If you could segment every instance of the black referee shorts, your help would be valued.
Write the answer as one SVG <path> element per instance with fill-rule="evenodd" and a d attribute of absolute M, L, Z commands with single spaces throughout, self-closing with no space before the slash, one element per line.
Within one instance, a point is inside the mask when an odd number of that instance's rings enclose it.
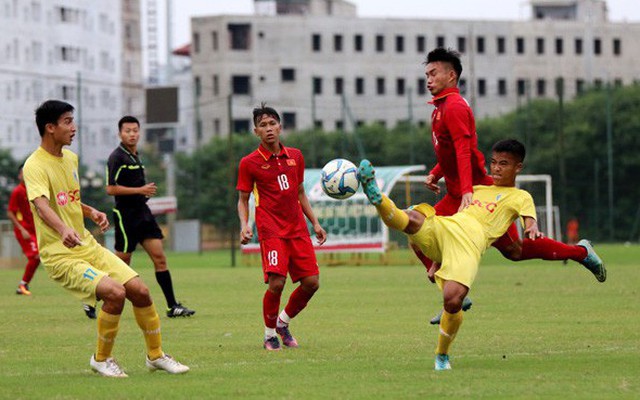
<path fill-rule="evenodd" d="M 120 252 L 131 253 L 135 250 L 138 243 L 150 238 L 163 239 L 164 237 L 156 221 L 149 208 L 145 205 L 143 208 L 124 208 L 120 209 L 114 208 L 113 213 L 115 229 L 115 250 Z"/>

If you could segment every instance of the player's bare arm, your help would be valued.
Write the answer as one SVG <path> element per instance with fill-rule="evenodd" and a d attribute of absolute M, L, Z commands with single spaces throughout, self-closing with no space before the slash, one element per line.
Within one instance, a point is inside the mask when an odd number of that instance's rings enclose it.
<path fill-rule="evenodd" d="M 248 223 L 249 208 L 248 205 L 250 194 L 251 193 L 239 191 L 239 198 L 237 206 L 241 227 L 240 228 L 240 238 L 241 244 L 246 244 L 253 238 L 253 233 Z"/>
<path fill-rule="evenodd" d="M 156 195 L 157 189 L 157 185 L 152 182 L 140 187 L 130 187 L 119 185 L 107 185 L 106 190 L 107 194 L 111 196 L 144 195 L 148 197 L 152 197 Z"/>
<path fill-rule="evenodd" d="M 314 231 L 315 232 L 318 244 L 321 245 L 326 242 L 327 236 L 326 232 L 319 223 L 319 222 L 312 210 L 311 206 L 305 192 L 303 184 L 299 184 L 298 196 L 301 207 L 304 214 L 309 220 L 312 223 Z"/>
<path fill-rule="evenodd" d="M 543 237 L 544 235 L 541 231 L 540 233 L 537 222 L 534 218 L 530 217 L 523 217 L 525 226 L 524 232 L 524 236 L 533 240 Z"/>
<path fill-rule="evenodd" d="M 436 194 L 440 194 L 440 188 L 438 184 L 437 185 L 438 179 L 432 174 L 430 174 L 426 176 L 425 182 L 425 186 Z"/>
<path fill-rule="evenodd" d="M 94 208 L 83 203 L 81 203 L 82 210 L 83 216 L 90 219 L 100 227 L 102 233 L 109 229 L 109 223 L 107 217 L 105 213 L 97 210 Z"/>
<path fill-rule="evenodd" d="M 461 199 L 461 203 L 459 208 L 458 211 L 459 212 L 470 206 L 472 202 L 472 198 L 473 194 L 474 193 L 470 192 L 462 195 Z"/>
<path fill-rule="evenodd" d="M 43 196 L 42 196 L 32 200 L 38 214 L 45 223 L 60 234 L 62 242 L 66 247 L 71 248 L 82 244 L 81 240 L 77 232 L 73 229 L 65 224 L 49 205 L 49 200 Z"/>
<path fill-rule="evenodd" d="M 20 232 L 23 239 L 29 239 L 30 235 L 28 231 L 21 225 L 16 216 L 15 213 L 8 209 L 7 213 L 7 217 Z"/>

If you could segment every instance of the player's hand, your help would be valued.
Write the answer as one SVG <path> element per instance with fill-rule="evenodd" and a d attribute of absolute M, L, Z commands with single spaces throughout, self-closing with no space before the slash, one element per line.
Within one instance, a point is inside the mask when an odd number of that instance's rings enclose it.
<path fill-rule="evenodd" d="M 461 199 L 461 203 L 459 207 L 458 212 L 459 212 L 470 206 L 472 202 L 472 198 L 473 194 L 471 193 L 467 193 L 463 194 Z"/>
<path fill-rule="evenodd" d="M 544 237 L 544 233 L 540 232 L 538 227 L 537 222 L 533 222 L 531 225 L 524 230 L 524 236 L 532 240 L 536 240 L 535 239 Z"/>
<path fill-rule="evenodd" d="M 316 235 L 317 242 L 320 246 L 326 242 L 327 236 L 326 231 L 322 228 L 320 224 L 316 223 L 318 224 L 314 224 L 313 228 Z"/>
<path fill-rule="evenodd" d="M 30 239 L 30 235 L 28 231 L 24 228 L 21 229 L 21 234 L 22 238 L 26 240 Z"/>
<path fill-rule="evenodd" d="M 434 262 L 433 262 L 431 266 L 427 271 L 428 279 L 433 283 L 435 283 L 435 274 L 440 268 L 440 263 Z"/>
<path fill-rule="evenodd" d="M 65 227 L 61 233 L 62 241 L 65 247 L 72 248 L 83 244 L 77 232 L 69 227 Z"/>
<path fill-rule="evenodd" d="M 157 186 L 155 183 L 151 182 L 141 187 L 141 194 L 145 195 L 147 197 L 154 197 L 157 191 Z"/>
<path fill-rule="evenodd" d="M 240 241 L 242 245 L 246 244 L 252 239 L 253 235 L 253 233 L 250 227 L 248 226 L 247 226 L 242 229 L 241 228 L 240 237 Z"/>
<path fill-rule="evenodd" d="M 102 233 L 109 229 L 109 223 L 106 214 L 97 210 L 93 210 L 91 214 L 91 218 L 93 222 L 97 224 L 100 228 Z"/>
<path fill-rule="evenodd" d="M 440 188 L 437 182 L 436 177 L 432 174 L 428 174 L 425 180 L 425 185 L 428 189 L 433 191 L 436 194 L 440 194 Z"/>

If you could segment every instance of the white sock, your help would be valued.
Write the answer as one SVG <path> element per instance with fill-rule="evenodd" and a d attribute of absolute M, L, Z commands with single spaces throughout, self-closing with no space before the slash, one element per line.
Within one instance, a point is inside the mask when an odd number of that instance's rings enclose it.
<path fill-rule="evenodd" d="M 27 285 L 28 283 L 23 280 L 21 280 L 20 283 L 20 285 Z"/>
<path fill-rule="evenodd" d="M 288 326 L 291 321 L 291 319 L 283 309 L 278 318 L 277 325 L 279 327 Z"/>
<path fill-rule="evenodd" d="M 274 337 L 276 336 L 276 332 L 275 328 L 271 328 L 265 327 L 265 339 L 269 338 Z"/>

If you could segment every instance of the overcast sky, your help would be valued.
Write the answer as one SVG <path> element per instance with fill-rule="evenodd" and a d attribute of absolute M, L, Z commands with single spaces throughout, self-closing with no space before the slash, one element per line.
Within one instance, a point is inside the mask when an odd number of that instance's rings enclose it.
<path fill-rule="evenodd" d="M 471 19 L 506 19 L 511 20 L 528 19 L 530 14 L 529 2 L 520 0 L 386 0 L 348 0 L 357 5 L 357 15 L 364 17 L 397 17 Z M 254 0 L 173 0 L 173 23 L 172 46 L 177 47 L 190 41 L 190 18 L 194 16 L 224 14 L 252 14 L 254 10 Z M 613 21 L 640 22 L 640 2 L 636 0 L 608 0 L 609 18 Z"/>

